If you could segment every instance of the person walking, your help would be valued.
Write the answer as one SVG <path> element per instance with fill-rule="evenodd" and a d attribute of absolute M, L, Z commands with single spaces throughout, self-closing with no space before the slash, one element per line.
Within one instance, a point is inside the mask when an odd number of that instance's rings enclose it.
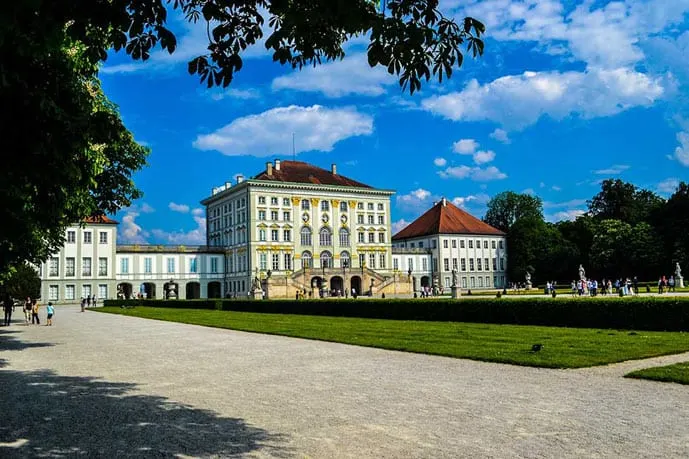
<path fill-rule="evenodd" d="M 9 326 L 11 322 L 11 316 L 14 309 L 14 303 L 11 297 L 7 293 L 3 302 L 4 316 L 4 325 Z"/>
<path fill-rule="evenodd" d="M 97 298 L 94 294 L 92 301 L 93 307 L 96 308 L 97 302 Z"/>
<path fill-rule="evenodd" d="M 86 307 L 89 308 L 90 308 L 91 304 L 91 295 L 88 295 L 86 298 Z"/>
<path fill-rule="evenodd" d="M 81 300 L 81 312 L 84 312 L 86 305 L 86 300 L 87 299 L 83 298 Z"/>
<path fill-rule="evenodd" d="M 52 302 L 48 302 L 47 311 L 47 322 L 46 326 L 52 326 L 52 318 L 54 314 L 54 308 Z"/>
<path fill-rule="evenodd" d="M 32 301 L 30 297 L 27 297 L 26 301 L 24 302 L 23 313 L 24 311 L 25 321 L 26 325 L 29 325 L 31 321 L 32 305 Z"/>
<path fill-rule="evenodd" d="M 35 323 L 39 325 L 40 325 L 40 319 L 38 314 L 39 310 L 39 305 L 36 299 L 33 300 L 32 309 L 32 319 L 31 323 L 33 324 Z"/>

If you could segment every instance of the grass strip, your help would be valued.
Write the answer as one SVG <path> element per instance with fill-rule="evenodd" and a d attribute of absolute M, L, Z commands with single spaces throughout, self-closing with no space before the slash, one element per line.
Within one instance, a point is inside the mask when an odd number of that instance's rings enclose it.
<path fill-rule="evenodd" d="M 628 378 L 645 379 L 664 382 L 668 382 L 689 385 L 689 362 L 684 362 L 666 366 L 638 370 L 624 376 Z"/>
<path fill-rule="evenodd" d="M 578 368 L 652 357 L 689 351 L 689 334 L 682 332 L 644 332 L 556 327 L 392 320 L 224 311 L 143 307 L 130 308 L 104 307 L 96 311 L 137 317 L 236 330 L 311 339 L 363 346 L 476 360 L 546 368 Z M 540 352 L 532 352 L 533 344 L 542 344 Z"/>

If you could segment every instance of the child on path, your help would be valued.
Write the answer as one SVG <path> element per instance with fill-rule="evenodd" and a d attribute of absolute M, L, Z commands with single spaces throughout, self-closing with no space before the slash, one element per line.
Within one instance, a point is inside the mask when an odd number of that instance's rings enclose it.
<path fill-rule="evenodd" d="M 54 308 L 52 302 L 49 302 L 47 308 L 47 322 L 46 326 L 52 326 L 52 318 L 54 314 Z"/>
<path fill-rule="evenodd" d="M 26 325 L 29 325 L 31 321 L 32 307 L 32 301 L 30 297 L 27 297 L 26 301 L 25 301 L 23 310 L 24 312 Z"/>
<path fill-rule="evenodd" d="M 39 305 L 36 299 L 33 300 L 32 311 L 32 324 L 36 323 L 36 324 L 40 325 L 40 320 L 38 314 L 39 309 Z"/>

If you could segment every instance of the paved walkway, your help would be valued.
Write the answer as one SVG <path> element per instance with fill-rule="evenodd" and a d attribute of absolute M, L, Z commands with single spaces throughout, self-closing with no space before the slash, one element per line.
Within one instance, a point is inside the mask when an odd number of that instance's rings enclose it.
<path fill-rule="evenodd" d="M 374 458 L 541 457 L 688 457 L 689 451 L 689 389 L 684 386 L 620 378 L 619 374 L 597 370 L 548 370 L 478 362 L 215 329 L 90 312 L 79 313 L 77 307 L 58 308 L 54 327 L 13 325 L 0 331 L 0 457 L 44 456 L 49 457 L 243 457 Z"/>

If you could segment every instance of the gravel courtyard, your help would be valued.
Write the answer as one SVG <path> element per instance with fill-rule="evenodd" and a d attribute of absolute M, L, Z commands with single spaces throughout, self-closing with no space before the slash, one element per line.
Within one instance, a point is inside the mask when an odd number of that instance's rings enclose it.
<path fill-rule="evenodd" d="M 23 325 L 17 312 L 12 327 L 0 327 L 0 457 L 248 457 L 349 458 L 566 457 L 689 457 L 689 387 L 621 378 L 625 372 L 641 367 L 689 360 L 688 354 L 584 370 L 550 370 L 477 362 L 170 323 L 92 312 L 80 313 L 76 307 L 58 308 L 53 327 Z"/>

